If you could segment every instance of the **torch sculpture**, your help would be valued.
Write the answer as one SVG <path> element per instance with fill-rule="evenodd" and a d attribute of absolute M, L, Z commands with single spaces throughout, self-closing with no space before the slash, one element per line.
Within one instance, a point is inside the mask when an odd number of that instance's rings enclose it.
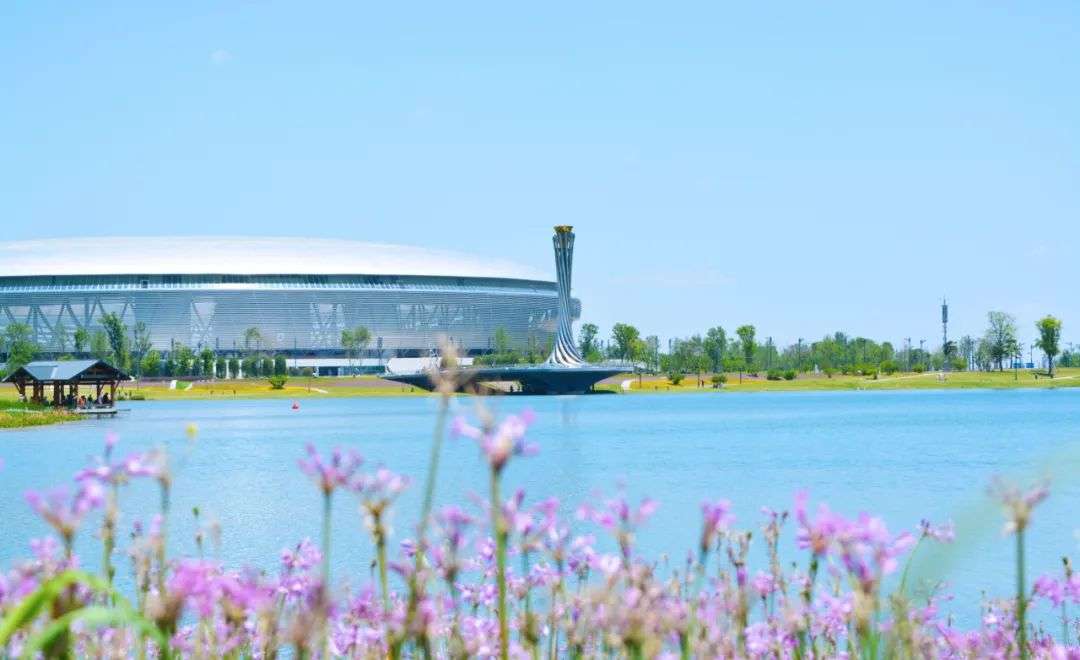
<path fill-rule="evenodd" d="M 561 225 L 554 228 L 555 232 L 553 239 L 555 258 L 557 283 L 557 328 L 553 350 L 545 362 L 550 365 L 573 367 L 583 366 L 584 361 L 575 344 L 572 331 L 572 319 L 571 290 L 573 247 L 575 236 L 571 226 Z"/>

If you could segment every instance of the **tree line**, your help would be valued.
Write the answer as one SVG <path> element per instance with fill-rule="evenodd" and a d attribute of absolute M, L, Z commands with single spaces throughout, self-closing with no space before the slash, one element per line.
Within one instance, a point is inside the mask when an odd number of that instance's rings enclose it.
<path fill-rule="evenodd" d="M 719 324 L 703 333 L 672 340 L 664 352 L 656 335 L 642 336 L 638 328 L 628 323 L 615 323 L 609 341 L 601 341 L 597 324 L 583 323 L 579 333 L 579 351 L 588 362 L 611 360 L 634 362 L 649 371 L 677 376 L 694 373 L 787 374 L 816 370 L 831 376 L 836 373 L 869 375 L 932 370 L 1001 370 L 1021 360 L 1025 347 L 1019 340 L 1015 317 L 1005 312 L 995 310 L 987 313 L 987 328 L 981 337 L 963 336 L 930 352 L 909 342 L 898 348 L 891 343 L 837 332 L 815 341 L 800 340 L 780 347 L 770 337 L 761 335 L 753 324 L 738 325 L 731 334 Z M 286 356 L 270 354 L 270 342 L 256 326 L 246 329 L 243 336 L 245 357 L 226 357 L 209 348 L 196 349 L 176 342 L 165 355 L 153 348 L 148 327 L 140 321 L 129 328 L 116 313 L 103 314 L 100 328 L 89 331 L 81 326 L 69 335 L 61 322 L 54 326 L 51 352 L 88 354 L 138 376 L 238 378 L 281 376 L 299 371 L 288 369 Z M 491 352 L 476 359 L 477 364 L 494 365 L 544 362 L 551 349 L 551 340 L 542 341 L 530 336 L 526 346 L 514 347 L 505 328 L 495 330 Z M 1061 348 L 1062 320 L 1049 315 L 1035 323 L 1038 337 L 1028 349 L 1037 348 L 1045 355 L 1050 376 L 1056 366 L 1080 366 L 1080 350 Z M 5 373 L 22 366 L 46 350 L 36 342 L 28 323 L 8 323 L 0 337 L 0 352 L 6 356 Z M 340 344 L 351 363 L 364 353 L 373 336 L 366 327 L 342 330 Z"/>
<path fill-rule="evenodd" d="M 60 359 L 74 359 L 74 355 L 86 355 L 108 362 L 123 371 L 141 377 L 267 378 L 291 375 L 310 375 L 311 369 L 289 369 L 285 355 L 270 353 L 268 340 L 257 327 L 246 328 L 243 337 L 244 353 L 242 357 L 223 355 L 209 348 L 194 348 L 177 342 L 165 353 L 153 348 L 149 329 L 144 322 L 137 322 L 129 328 L 117 314 L 110 312 L 100 318 L 100 327 L 91 330 L 79 326 L 71 335 L 60 321 L 54 326 L 50 346 L 42 346 L 36 340 L 29 324 L 17 322 L 9 323 L 0 334 L 0 351 L 5 357 L 3 373 L 9 373 L 32 361 L 44 352 L 61 353 Z M 342 330 L 340 344 L 351 362 L 364 352 L 371 339 L 371 333 L 366 327 Z"/>
<path fill-rule="evenodd" d="M 662 351 L 656 335 L 643 337 L 636 326 L 625 323 L 615 323 L 608 343 L 600 339 L 598 325 L 583 323 L 579 333 L 579 349 L 586 360 L 594 363 L 613 359 L 635 362 L 647 370 L 679 377 L 688 374 L 765 373 L 772 377 L 792 377 L 798 372 L 818 371 L 829 376 L 836 374 L 874 375 L 935 370 L 1002 370 L 1021 360 L 1025 347 L 1019 340 L 1015 317 L 1001 310 L 987 313 L 987 328 L 981 337 L 963 336 L 957 341 L 950 340 L 934 350 L 913 346 L 910 340 L 898 348 L 889 341 L 879 341 L 838 331 L 815 341 L 801 339 L 782 347 L 769 336 L 762 336 L 753 324 L 739 325 L 731 332 L 719 325 L 708 329 L 705 333 L 671 340 L 666 351 Z M 1038 337 L 1029 348 L 1036 348 L 1045 354 L 1048 374 L 1053 377 L 1055 365 L 1080 366 L 1080 351 L 1061 349 L 1062 320 L 1048 315 L 1034 324 Z"/>

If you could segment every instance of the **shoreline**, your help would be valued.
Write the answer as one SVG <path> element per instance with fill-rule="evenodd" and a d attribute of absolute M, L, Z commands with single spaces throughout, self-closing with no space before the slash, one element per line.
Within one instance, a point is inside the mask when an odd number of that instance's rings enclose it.
<path fill-rule="evenodd" d="M 794 380 L 770 381 L 763 377 L 744 377 L 740 384 L 737 374 L 727 374 L 728 380 L 719 389 L 710 382 L 711 374 L 702 376 L 703 386 L 699 386 L 697 375 L 684 378 L 679 385 L 671 384 L 666 377 L 625 375 L 608 379 L 596 385 L 599 394 L 716 394 L 766 392 L 818 392 L 849 391 L 1054 389 L 1080 387 L 1080 368 L 1060 369 L 1054 379 L 1032 372 L 951 372 L 940 378 L 938 373 L 903 374 L 876 379 L 858 376 L 801 375 Z M 117 403 L 136 403 L 140 401 L 196 400 L 321 399 L 371 397 L 422 397 L 431 395 L 429 391 L 388 381 L 372 376 L 362 376 L 357 378 L 346 377 L 310 379 L 274 391 L 265 380 L 246 380 L 194 381 L 185 389 L 170 389 L 162 382 L 125 385 L 120 391 Z M 11 412 L 17 405 L 15 390 L 10 386 L 0 386 L 0 428 L 19 428 L 74 421 L 77 416 L 45 409 Z M 30 417 L 50 419 L 24 424 Z"/>

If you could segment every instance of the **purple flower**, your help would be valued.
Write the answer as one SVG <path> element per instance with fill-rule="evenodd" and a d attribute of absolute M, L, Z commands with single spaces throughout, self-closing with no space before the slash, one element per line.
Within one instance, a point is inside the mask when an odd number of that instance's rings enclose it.
<path fill-rule="evenodd" d="M 170 595 L 179 599 L 194 607 L 201 618 L 207 619 L 213 615 L 215 604 L 220 593 L 217 580 L 220 570 L 219 566 L 213 562 L 189 559 L 178 562 L 174 567 L 168 582 L 168 590 Z"/>
<path fill-rule="evenodd" d="M 25 496 L 28 503 L 38 514 L 64 538 L 69 541 L 74 535 L 86 514 L 104 504 L 105 493 L 101 484 L 95 480 L 84 480 L 80 484 L 73 499 L 68 500 L 68 491 L 63 488 L 55 489 L 43 494 L 35 491 L 28 491 Z"/>
<path fill-rule="evenodd" d="M 941 525 L 935 526 L 930 523 L 930 521 L 923 519 L 920 523 L 920 528 L 921 536 L 925 538 L 930 538 L 943 543 L 948 543 L 953 541 L 955 537 L 955 528 L 953 522 L 949 521 Z"/>
<path fill-rule="evenodd" d="M 1049 487 L 1046 481 L 1038 483 L 1025 492 L 997 477 L 992 484 L 990 490 L 1002 504 L 1005 510 L 1006 522 L 1004 533 L 1009 534 L 1019 531 L 1023 531 L 1029 523 L 1034 508 L 1049 496 Z"/>
<path fill-rule="evenodd" d="M 316 545 L 309 539 L 304 538 L 293 548 L 286 548 L 281 551 L 281 562 L 283 570 L 287 572 L 306 571 L 320 564 L 322 558 L 322 554 Z"/>
<path fill-rule="evenodd" d="M 395 473 L 383 467 L 379 467 L 374 474 L 365 474 L 360 476 L 350 484 L 350 488 L 364 496 L 367 500 L 390 502 L 408 487 L 410 480 L 406 477 Z"/>
<path fill-rule="evenodd" d="M 133 478 L 138 477 L 160 478 L 165 471 L 165 467 L 162 452 L 154 452 L 139 454 L 132 454 L 126 457 L 122 462 L 123 468 L 127 475 Z"/>
<path fill-rule="evenodd" d="M 535 414 L 527 408 L 519 415 L 509 415 L 499 424 L 485 424 L 483 428 L 471 425 L 464 417 L 458 417 L 452 422 L 451 431 L 452 436 L 462 436 L 471 438 L 477 442 L 493 470 L 500 472 L 511 456 L 525 456 L 534 455 L 538 450 L 537 446 L 527 441 L 525 435 L 529 426 L 534 422 Z"/>
<path fill-rule="evenodd" d="M 299 460 L 298 465 L 303 472 L 311 477 L 325 495 L 329 495 L 338 487 L 347 487 L 352 479 L 353 475 L 363 462 L 361 455 L 354 451 L 345 451 L 340 448 L 333 449 L 328 460 L 324 460 L 318 453 L 313 444 L 309 443 L 306 447 L 308 458 Z"/>
<path fill-rule="evenodd" d="M 775 591 L 776 587 L 776 582 L 774 576 L 770 573 L 762 571 L 758 571 L 755 575 L 751 582 L 751 586 L 760 598 L 765 598 Z"/>
<path fill-rule="evenodd" d="M 808 495 L 805 491 L 801 491 L 795 495 L 795 516 L 799 526 L 797 534 L 797 541 L 799 549 L 810 549 L 815 555 L 822 556 L 826 554 L 839 535 L 845 531 L 848 523 L 840 516 L 833 514 L 825 504 L 819 505 L 818 513 L 812 521 L 806 513 L 806 506 L 808 499 Z"/>
<path fill-rule="evenodd" d="M 455 551 L 461 549 L 464 544 L 466 530 L 474 521 L 472 517 L 457 506 L 447 506 L 440 510 L 436 517 L 437 522 L 450 547 Z"/>
<path fill-rule="evenodd" d="M 863 513 L 852 523 L 845 525 L 843 532 L 839 536 L 840 556 L 849 573 L 857 579 L 865 593 L 872 593 L 880 583 L 881 578 L 895 571 L 898 563 L 897 558 L 909 549 L 914 542 L 910 534 L 904 533 L 895 536 L 891 535 L 882 519 Z"/>
<path fill-rule="evenodd" d="M 1051 602 L 1054 607 L 1058 607 L 1064 602 L 1066 595 L 1066 590 L 1064 585 L 1054 578 L 1048 575 L 1043 575 L 1036 579 L 1033 588 L 1034 595 L 1041 597 Z"/>
<path fill-rule="evenodd" d="M 714 503 L 706 501 L 701 504 L 703 520 L 703 525 L 699 551 L 703 554 L 707 551 L 716 537 L 726 532 L 735 519 L 734 515 L 730 513 L 731 503 L 727 500 L 719 500 Z"/>

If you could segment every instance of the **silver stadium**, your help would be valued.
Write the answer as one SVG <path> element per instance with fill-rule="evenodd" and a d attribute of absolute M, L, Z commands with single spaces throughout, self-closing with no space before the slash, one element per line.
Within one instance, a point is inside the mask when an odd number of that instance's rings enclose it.
<path fill-rule="evenodd" d="M 129 328 L 141 321 L 148 329 L 155 349 L 167 352 L 179 344 L 225 352 L 244 349 L 247 330 L 256 328 L 263 344 L 260 349 L 302 355 L 340 355 L 342 330 L 366 327 L 372 336 L 368 354 L 377 349 L 381 357 L 419 357 L 431 355 L 444 339 L 451 341 L 464 356 L 489 352 L 501 328 L 514 348 L 550 349 L 557 327 L 559 307 L 556 282 L 545 274 L 506 262 L 414 247 L 326 239 L 292 238 L 111 237 L 37 240 L 0 243 L 0 326 L 15 322 L 28 324 L 45 352 L 71 351 L 71 335 L 79 328 L 95 331 L 104 313 L 117 313 Z M 581 304 L 572 300 L 571 316 L 578 316 Z"/>

